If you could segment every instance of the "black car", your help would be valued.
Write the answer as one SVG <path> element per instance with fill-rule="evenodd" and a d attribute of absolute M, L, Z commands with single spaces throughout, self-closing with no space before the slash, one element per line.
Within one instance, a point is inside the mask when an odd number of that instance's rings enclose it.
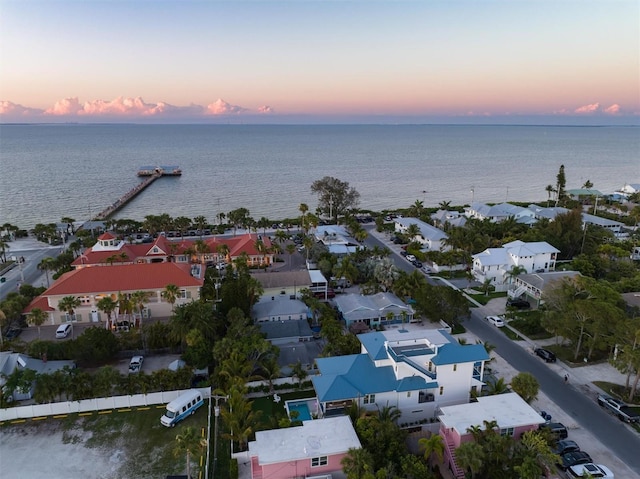
<path fill-rule="evenodd" d="M 16 338 L 21 334 L 22 330 L 21 328 L 17 328 L 13 327 L 9 329 L 8 329 L 5 335 L 5 338 L 10 341 Z"/>
<path fill-rule="evenodd" d="M 556 361 L 556 355 L 552 352 L 546 349 L 540 348 L 536 348 L 534 351 L 536 355 L 545 360 L 546 362 L 551 363 L 555 363 Z"/>
<path fill-rule="evenodd" d="M 519 299 L 509 298 L 506 303 L 507 306 L 510 307 L 518 309 L 530 309 L 531 306 L 529 302 L 525 300 L 521 299 Z"/>
<path fill-rule="evenodd" d="M 561 455 L 561 463 L 558 464 L 561 469 L 565 470 L 572 466 L 576 465 L 585 464 L 593 462 L 589 454 L 583 451 L 573 451 Z"/>
<path fill-rule="evenodd" d="M 566 428 L 562 423 L 554 422 L 549 422 L 540 425 L 538 429 L 545 430 L 549 430 L 556 438 L 560 440 L 568 438 L 568 432 Z"/>
<path fill-rule="evenodd" d="M 420 261 L 416 260 L 415 260 L 411 263 L 417 268 L 421 268 L 423 265 Z"/>
<path fill-rule="evenodd" d="M 562 455 L 571 452 L 580 451 L 580 447 L 575 441 L 569 440 L 559 440 L 553 450 L 554 454 Z"/>

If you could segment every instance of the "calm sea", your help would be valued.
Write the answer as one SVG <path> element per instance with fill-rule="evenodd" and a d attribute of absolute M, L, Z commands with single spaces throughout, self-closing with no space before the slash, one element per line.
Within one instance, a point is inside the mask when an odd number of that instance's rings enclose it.
<path fill-rule="evenodd" d="M 640 128 L 634 127 L 473 126 L 410 125 L 314 126 L 214 125 L 1 125 L 0 130 L 0 224 L 8 222 L 28 229 L 37 223 L 56 222 L 65 215 L 80 220 L 97 213 L 140 181 L 135 172 L 144 165 L 179 165 L 184 172 L 181 178 L 161 178 L 116 216 L 141 220 L 148 214 L 167 213 L 174 217 L 203 215 L 213 223 L 217 214 L 245 206 L 256 219 L 264 216 L 274 219 L 298 216 L 298 205 L 305 201 L 313 211 L 318 203 L 310 191 L 311 182 L 328 175 L 347 181 L 361 193 L 361 208 L 377 210 L 407 207 L 419 199 L 429 206 L 445 201 L 461 204 L 477 201 L 545 201 L 545 186 L 554 183 L 559 166 L 564 163 L 568 188 L 578 188 L 588 179 L 603 193 L 611 192 L 627 183 L 640 183 Z"/>

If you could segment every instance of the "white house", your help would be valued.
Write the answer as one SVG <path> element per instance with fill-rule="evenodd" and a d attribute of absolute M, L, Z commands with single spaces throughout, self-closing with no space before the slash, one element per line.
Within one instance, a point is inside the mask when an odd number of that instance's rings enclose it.
<path fill-rule="evenodd" d="M 38 374 L 51 374 L 64 368 L 75 369 L 75 363 L 70 360 L 61 360 L 51 361 L 36 359 L 24 354 L 10 351 L 2 351 L 0 354 L 0 389 L 4 387 L 7 381 L 7 377 L 17 371 L 31 370 Z M 21 388 L 17 388 L 13 391 L 7 391 L 13 400 L 18 401 L 32 399 L 35 388 L 35 381 Z"/>
<path fill-rule="evenodd" d="M 627 198 L 633 194 L 640 192 L 640 183 L 633 183 L 631 184 L 626 184 L 618 190 L 617 190 L 613 193 L 619 195 L 622 197 Z"/>
<path fill-rule="evenodd" d="M 506 244 L 499 248 L 489 248 L 480 253 L 473 255 L 473 272 L 475 279 L 483 283 L 487 280 L 491 280 L 491 284 L 499 291 L 505 291 L 510 281 L 510 273 L 513 267 L 523 267 L 525 273 L 542 272 L 547 272 L 555 270 L 555 264 L 557 255 L 560 251 L 546 242 L 531 242 L 527 243 L 517 240 Z"/>
<path fill-rule="evenodd" d="M 480 220 L 488 219 L 492 222 L 500 222 L 510 218 L 514 218 L 519 222 L 527 223 L 532 216 L 533 218 L 533 212 L 529 210 L 529 209 L 507 203 L 503 203 L 495 205 L 488 205 L 483 203 L 475 202 L 465 209 L 465 214 L 468 218 L 472 218 Z"/>
<path fill-rule="evenodd" d="M 581 274 L 576 271 L 551 271 L 543 273 L 522 274 L 516 277 L 514 282 L 509 285 L 507 292 L 508 296 L 514 298 L 520 297 L 524 295 L 533 300 L 537 305 L 541 304 L 544 289 L 552 283 L 556 281 L 561 281 L 566 278 L 571 279 Z"/>
<path fill-rule="evenodd" d="M 433 251 L 444 251 L 449 248 L 444 244 L 448 236 L 445 232 L 437 228 L 416 218 L 408 217 L 397 217 L 395 220 L 395 231 L 404 234 L 406 234 L 411 224 L 415 224 L 419 230 L 419 234 L 410 239 L 412 241 L 416 241 L 424 245 L 423 249 L 427 249 Z"/>
<path fill-rule="evenodd" d="M 369 326 L 398 323 L 403 321 L 407 323 L 412 321 L 414 313 L 413 309 L 394 294 L 389 292 L 382 292 L 372 295 L 348 294 L 336 295 L 335 302 L 336 308 L 344 320 L 348 329 L 355 323 L 364 323 Z"/>
<path fill-rule="evenodd" d="M 263 322 L 286 321 L 307 319 L 308 313 L 308 308 L 305 303 L 297 299 L 291 299 L 287 296 L 283 297 L 279 296 L 264 296 L 253 306 L 252 313 L 254 321 L 258 323 Z"/>
<path fill-rule="evenodd" d="M 442 210 L 438 210 L 437 212 L 432 214 L 431 218 L 437 226 L 443 227 L 447 225 L 455 227 L 461 227 L 465 225 L 468 219 L 458 211 Z"/>
<path fill-rule="evenodd" d="M 445 330 L 418 330 L 395 329 L 363 334 L 357 336 L 361 343 L 361 354 L 322 358 L 316 360 L 320 374 L 311 378 L 324 416 L 343 415 L 347 407 L 354 403 L 365 409 L 374 410 L 390 406 L 398 407 L 402 415 L 399 421 L 401 427 L 414 426 L 434 419 L 438 408 L 442 406 L 467 403 L 473 391 L 479 391 L 483 384 L 484 364 L 490 358 L 482 344 L 462 345 Z"/>
<path fill-rule="evenodd" d="M 583 213 L 582 216 L 583 224 L 583 228 L 587 227 L 591 225 L 597 226 L 611 232 L 616 238 L 620 239 L 628 237 L 628 233 L 623 230 L 624 224 L 620 222 L 597 216 L 585 213 Z"/>
<path fill-rule="evenodd" d="M 355 253 L 361 246 L 355 239 L 353 239 L 343 227 L 339 225 L 323 225 L 315 228 L 314 233 L 316 240 L 323 243 L 328 249 L 331 254 L 343 255 Z"/>

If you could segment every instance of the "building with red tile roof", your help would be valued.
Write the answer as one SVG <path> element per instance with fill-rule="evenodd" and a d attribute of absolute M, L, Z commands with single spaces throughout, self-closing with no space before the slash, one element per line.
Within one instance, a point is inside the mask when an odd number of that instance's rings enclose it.
<path fill-rule="evenodd" d="M 110 232 L 106 232 L 99 236 L 95 245 L 85 250 L 71 265 L 76 269 L 91 266 L 104 266 L 141 263 L 172 262 L 179 263 L 207 263 L 230 262 L 245 254 L 247 258 L 247 264 L 251 267 L 269 266 L 273 261 L 274 254 L 270 237 L 257 234 L 247 234 L 231 237 L 211 237 L 200 240 L 195 240 L 188 238 L 181 238 L 175 241 L 160 235 L 151 243 L 129 243 Z"/>
<path fill-rule="evenodd" d="M 48 313 L 50 324 L 57 324 L 71 320 L 100 322 L 108 319 L 98 309 L 97 304 L 103 297 L 111 297 L 115 302 L 122 296 L 126 297 L 138 291 L 145 291 L 148 295 L 148 299 L 145 303 L 144 313 L 147 317 L 154 316 L 170 316 L 172 307 L 163 296 L 166 286 L 172 284 L 178 286 L 179 292 L 175 305 L 200 299 L 200 289 L 203 285 L 206 266 L 199 264 L 164 262 L 142 263 L 115 264 L 111 267 L 105 268 L 82 267 L 64 274 L 40 296 L 34 299 L 23 313 L 28 314 L 32 309 L 37 307 Z M 67 312 L 59 309 L 58 304 L 65 296 L 73 296 L 79 299 L 81 304 L 75 311 L 75 318 L 70 318 Z M 115 311 L 115 316 L 122 315 L 122 311 Z"/>

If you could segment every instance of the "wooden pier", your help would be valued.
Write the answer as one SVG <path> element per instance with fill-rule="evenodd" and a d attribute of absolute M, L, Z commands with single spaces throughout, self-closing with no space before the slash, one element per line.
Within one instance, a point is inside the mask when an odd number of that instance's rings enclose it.
<path fill-rule="evenodd" d="M 113 203 L 96 215 L 93 220 L 105 220 L 124 207 L 138 195 L 153 183 L 157 179 L 164 176 L 180 176 L 182 173 L 180 168 L 176 166 L 164 167 L 142 167 L 138 172 L 138 176 L 146 178 L 143 181 L 120 197 Z"/>

